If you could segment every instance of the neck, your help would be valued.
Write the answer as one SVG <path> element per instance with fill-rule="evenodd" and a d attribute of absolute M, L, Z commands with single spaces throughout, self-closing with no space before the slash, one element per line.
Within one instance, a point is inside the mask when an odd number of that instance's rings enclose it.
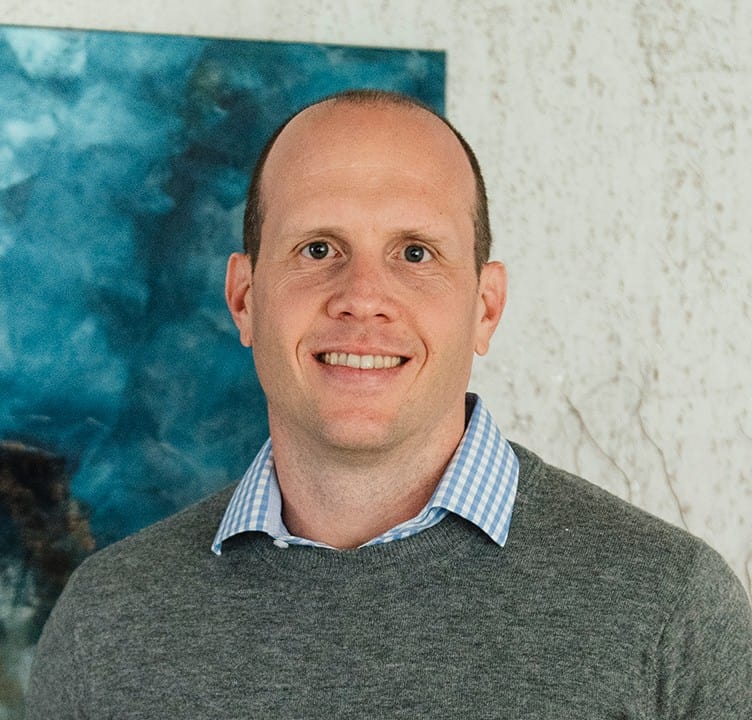
<path fill-rule="evenodd" d="M 327 447 L 319 441 L 304 442 L 298 437 L 292 438 L 284 427 L 276 426 L 270 416 L 270 428 L 274 450 L 275 466 L 283 501 L 283 521 L 292 534 L 342 549 L 356 548 L 400 523 L 417 515 L 430 499 L 464 432 L 464 411 L 454 419 L 447 431 L 433 433 L 428 437 L 422 435 L 395 448 L 370 449 L 361 451 Z"/>

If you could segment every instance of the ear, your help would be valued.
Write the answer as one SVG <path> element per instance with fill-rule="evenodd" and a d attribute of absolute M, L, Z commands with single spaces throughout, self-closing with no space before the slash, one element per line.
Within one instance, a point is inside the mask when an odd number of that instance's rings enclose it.
<path fill-rule="evenodd" d="M 478 298 L 478 318 L 476 328 L 476 336 L 474 350 L 479 356 L 487 353 L 491 338 L 500 320 L 506 302 L 507 284 L 506 267 L 500 262 L 495 261 L 488 263 L 483 267 L 479 281 Z"/>
<path fill-rule="evenodd" d="M 252 273 L 250 257 L 243 253 L 233 253 L 228 260 L 225 285 L 225 296 L 227 305 L 235 323 L 240 332 L 240 343 L 246 347 L 251 347 L 253 342 L 252 325 Z"/>

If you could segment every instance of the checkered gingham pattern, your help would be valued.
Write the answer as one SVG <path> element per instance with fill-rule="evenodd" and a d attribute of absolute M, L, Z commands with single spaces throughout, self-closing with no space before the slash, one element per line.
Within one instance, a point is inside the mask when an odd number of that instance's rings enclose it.
<path fill-rule="evenodd" d="M 517 458 L 478 397 L 469 394 L 468 400 L 475 405 L 463 438 L 430 500 L 417 516 L 400 524 L 365 544 L 374 545 L 402 539 L 418 533 L 438 523 L 450 512 L 460 516 L 477 526 L 499 545 L 503 546 L 507 538 L 516 491 L 519 467 Z M 291 535 L 283 523 L 281 515 L 282 501 L 274 467 L 271 440 L 267 440 L 240 482 L 228 506 L 212 545 L 212 550 L 219 555 L 223 541 L 236 534 L 253 531 L 267 533 L 282 547 L 291 544 L 330 547 L 322 543 Z"/>

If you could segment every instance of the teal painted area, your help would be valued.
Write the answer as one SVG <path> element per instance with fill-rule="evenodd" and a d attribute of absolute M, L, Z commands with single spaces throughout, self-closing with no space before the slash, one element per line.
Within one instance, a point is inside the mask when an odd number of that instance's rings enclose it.
<path fill-rule="evenodd" d="M 243 203 L 250 170 L 267 136 L 289 115 L 311 101 L 349 87 L 369 86 L 403 91 L 443 111 L 445 57 L 443 53 L 10 27 L 0 27 L 0 718 L 20 719 L 24 683 L 37 635 L 70 569 L 87 553 L 131 533 L 238 479 L 268 433 L 264 399 L 255 376 L 250 352 L 241 347 L 222 297 L 226 256 L 240 247 Z"/>
<path fill-rule="evenodd" d="M 444 54 L 431 52 L 8 27 L 0 29 L 0 438 L 19 440 L 65 457 L 71 472 L 73 493 L 89 510 L 93 532 L 100 546 L 125 535 L 234 480 L 242 472 L 266 434 L 264 402 L 253 373 L 250 354 L 239 346 L 222 294 L 225 257 L 239 245 L 242 208 L 249 170 L 267 135 L 289 114 L 319 97 L 348 87 L 367 86 L 401 90 L 443 111 Z"/>

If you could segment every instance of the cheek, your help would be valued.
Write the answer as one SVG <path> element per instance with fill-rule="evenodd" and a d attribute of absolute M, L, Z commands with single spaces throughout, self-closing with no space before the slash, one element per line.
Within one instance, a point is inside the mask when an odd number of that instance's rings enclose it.
<path fill-rule="evenodd" d="M 414 315 L 420 334 L 424 339 L 429 355 L 442 357 L 446 363 L 456 367 L 464 366 L 468 355 L 472 357 L 475 338 L 476 306 L 462 301 L 455 295 L 446 302 L 442 303 L 435 302 L 431 303 L 424 302 L 418 305 Z"/>
<path fill-rule="evenodd" d="M 279 293 L 273 291 L 264 293 L 254 300 L 254 343 L 258 356 L 257 367 L 262 371 L 273 372 L 284 367 L 298 364 L 297 356 L 302 343 L 310 331 L 313 303 L 304 293 L 287 292 Z"/>

